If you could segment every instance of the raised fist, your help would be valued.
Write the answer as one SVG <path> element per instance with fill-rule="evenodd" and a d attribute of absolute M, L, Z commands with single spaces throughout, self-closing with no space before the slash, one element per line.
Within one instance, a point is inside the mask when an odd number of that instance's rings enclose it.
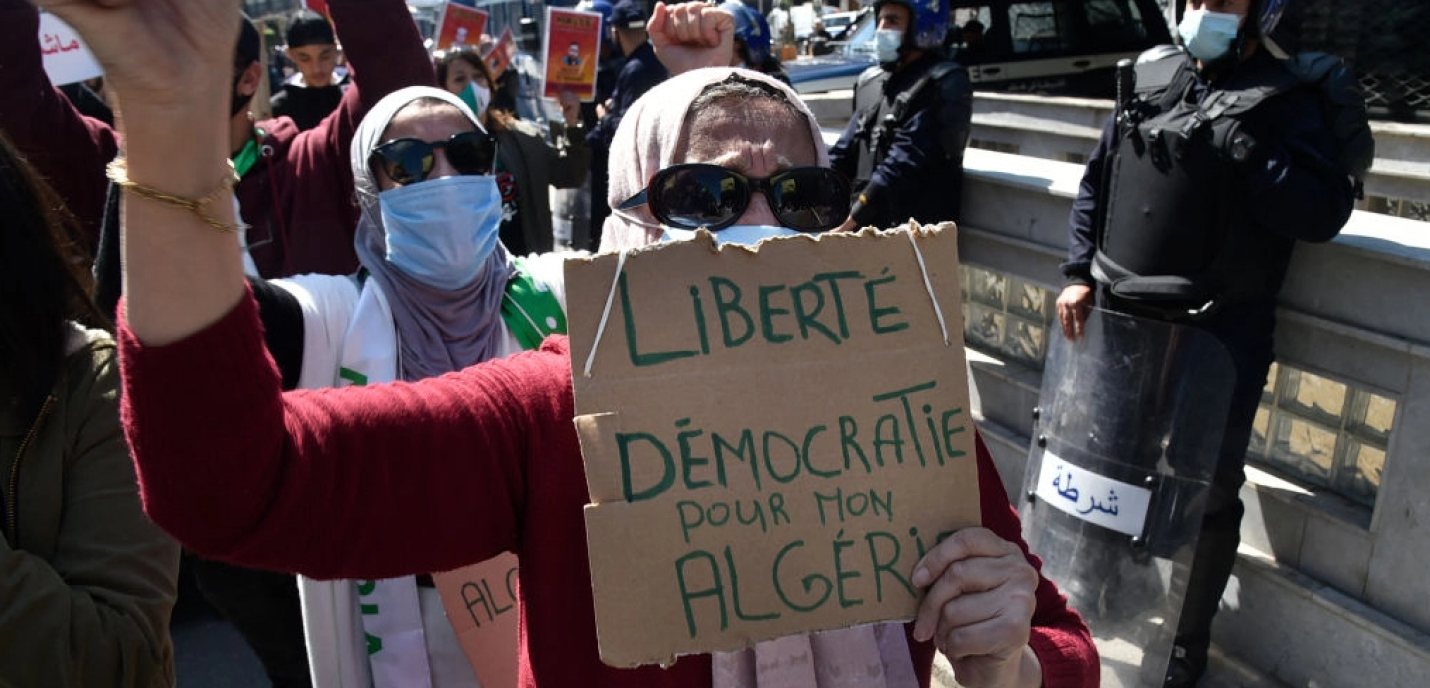
<path fill-rule="evenodd" d="M 731 66 L 733 58 L 735 19 L 728 12 L 702 2 L 686 2 L 669 6 L 657 3 L 647 28 L 655 51 L 662 64 L 674 75 L 704 67 Z"/>

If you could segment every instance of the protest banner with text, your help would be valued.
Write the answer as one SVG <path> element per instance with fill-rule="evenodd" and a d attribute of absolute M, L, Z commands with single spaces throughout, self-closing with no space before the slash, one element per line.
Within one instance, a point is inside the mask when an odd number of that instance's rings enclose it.
<path fill-rule="evenodd" d="M 51 82 L 56 85 L 65 85 L 94 78 L 104 74 L 101 67 L 73 28 L 55 15 L 43 11 L 40 15 L 39 38 L 44 68 Z"/>
<path fill-rule="evenodd" d="M 585 512 L 600 653 L 604 663 L 620 667 L 669 662 L 678 655 L 730 650 L 790 634 L 912 618 L 922 593 L 909 582 L 916 562 L 944 536 L 980 522 L 978 482 L 964 351 L 956 233 L 951 224 L 933 228 L 764 240 L 755 251 L 739 246 L 717 246 L 705 231 L 691 241 L 662 243 L 621 257 L 610 253 L 567 263 L 575 406 L 591 501 Z"/>
<path fill-rule="evenodd" d="M 517 601 L 518 561 L 516 555 L 508 552 L 483 562 L 448 572 L 433 574 L 434 584 L 440 594 L 447 617 L 482 688 L 516 688 L 518 676 L 519 632 Z"/>
<path fill-rule="evenodd" d="M 499 78 L 511 64 L 517 53 L 517 45 L 511 29 L 507 27 L 493 46 L 483 57 L 487 64 L 491 68 L 493 75 Z"/>
<path fill-rule="evenodd" d="M 543 55 L 545 63 L 542 93 L 544 97 L 555 99 L 562 90 L 574 93 L 584 102 L 594 101 L 596 72 L 602 24 L 602 17 L 599 13 L 578 11 L 547 7 L 547 30 L 544 37 Z"/>
<path fill-rule="evenodd" d="M 449 50 L 467 48 L 477 48 L 488 21 L 489 14 L 485 11 L 447 1 L 444 9 L 434 45 L 434 49 Z"/>

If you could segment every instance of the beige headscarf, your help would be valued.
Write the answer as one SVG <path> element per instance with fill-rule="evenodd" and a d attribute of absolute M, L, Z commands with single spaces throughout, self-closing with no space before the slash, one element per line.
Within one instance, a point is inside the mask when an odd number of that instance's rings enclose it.
<path fill-rule="evenodd" d="M 890 623 L 778 638 L 745 650 L 712 655 L 712 683 L 715 688 L 912 688 L 918 685 L 903 624 Z M 828 167 L 829 159 L 814 115 L 791 88 L 776 80 L 751 70 L 724 67 L 695 70 L 671 78 L 650 90 L 630 107 L 616 132 L 610 150 L 610 178 L 607 201 L 612 208 L 644 189 L 656 172 L 672 163 L 684 124 L 691 113 L 689 106 L 708 86 L 727 80 L 732 74 L 770 84 L 784 93 L 809 123 L 819 165 Z M 660 240 L 661 229 L 638 225 L 613 213 L 605 220 L 600 248 L 603 252 L 638 248 Z M 630 212 L 654 224 L 656 220 L 644 207 Z"/>
<path fill-rule="evenodd" d="M 609 154 L 608 206 L 614 207 L 644 189 L 656 172 L 673 163 L 676 145 L 690 112 L 688 105 L 709 86 L 725 80 L 737 71 L 742 77 L 769 84 L 784 92 L 788 100 L 805 115 L 814 141 L 819 165 L 826 166 L 830 163 L 815 116 L 790 87 L 766 75 L 746 69 L 716 67 L 690 71 L 669 79 L 654 87 L 630 107 L 614 135 Z M 637 225 L 614 213 L 605 219 L 600 246 L 602 252 L 642 247 L 659 239 L 662 231 Z M 655 224 L 654 218 L 642 207 L 634 213 Z"/>

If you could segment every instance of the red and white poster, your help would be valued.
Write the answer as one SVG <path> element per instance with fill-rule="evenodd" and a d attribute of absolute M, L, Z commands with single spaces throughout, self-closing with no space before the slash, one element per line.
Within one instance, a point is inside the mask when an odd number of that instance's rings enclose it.
<path fill-rule="evenodd" d="M 44 68 L 51 82 L 56 85 L 63 85 L 91 79 L 102 75 L 102 69 L 74 29 L 53 14 L 45 12 L 40 14 L 39 39 Z"/>
<path fill-rule="evenodd" d="M 495 76 L 499 78 L 511 64 L 517 53 L 517 43 L 509 26 L 504 31 L 498 41 L 483 57 Z"/>
<path fill-rule="evenodd" d="M 602 27 L 601 14 L 547 7 L 547 31 L 545 36 L 543 53 L 545 61 L 543 96 L 555 99 L 560 92 L 567 91 L 573 92 L 584 102 L 594 101 L 596 67 Z"/>
<path fill-rule="evenodd" d="M 464 48 L 476 48 L 485 29 L 489 16 L 487 12 L 466 6 L 448 2 L 445 7 L 435 43 L 433 47 L 439 50 L 448 50 Z"/>

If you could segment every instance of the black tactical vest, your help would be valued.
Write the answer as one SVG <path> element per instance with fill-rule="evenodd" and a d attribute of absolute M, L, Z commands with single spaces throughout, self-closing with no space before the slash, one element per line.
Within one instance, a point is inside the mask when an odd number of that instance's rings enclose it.
<path fill-rule="evenodd" d="M 935 88 L 935 99 L 943 97 L 938 93 L 945 77 L 965 68 L 947 59 L 934 62 L 922 75 L 907 86 L 891 100 L 885 97 L 884 88 L 892 73 L 871 67 L 859 76 L 854 89 L 854 116 L 859 124 L 854 138 L 858 155 L 854 189 L 862 189 L 872 177 L 875 167 L 887 157 L 897 129 L 913 114 L 909 111 L 913 101 L 928 87 Z M 947 158 L 961 160 L 968 136 L 967 125 L 940 119 L 942 153 Z M 936 101 L 935 108 L 940 116 L 945 114 L 944 104 Z"/>
<path fill-rule="evenodd" d="M 1233 168 L 1253 153 L 1256 143 L 1241 131 L 1239 119 L 1270 95 L 1285 89 L 1285 78 L 1268 72 L 1267 80 L 1276 82 L 1237 91 L 1214 91 L 1198 103 L 1194 66 L 1185 53 L 1177 49 L 1158 49 L 1143 55 L 1136 66 L 1136 96 L 1119 107 L 1114 144 L 1105 166 L 1092 272 L 1099 281 L 1112 285 L 1113 294 L 1149 306 L 1180 312 L 1204 310 L 1221 301 L 1256 299 L 1264 281 L 1240 278 L 1256 272 L 1237 267 L 1240 240 L 1233 230 L 1236 175 Z"/>

